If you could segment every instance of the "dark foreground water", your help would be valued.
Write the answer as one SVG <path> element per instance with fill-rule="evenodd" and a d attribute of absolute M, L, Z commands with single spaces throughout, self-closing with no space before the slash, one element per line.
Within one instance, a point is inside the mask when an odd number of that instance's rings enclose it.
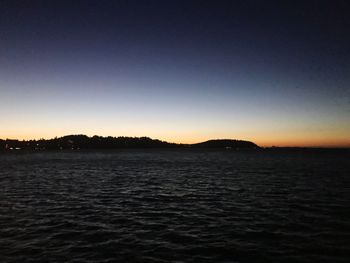
<path fill-rule="evenodd" d="M 52 153 L 0 154 L 0 262 L 229 262 L 350 262 L 350 153 L 324 152 L 239 152 L 223 151 L 199 152 L 187 150 L 157 151 L 140 151 Z"/>

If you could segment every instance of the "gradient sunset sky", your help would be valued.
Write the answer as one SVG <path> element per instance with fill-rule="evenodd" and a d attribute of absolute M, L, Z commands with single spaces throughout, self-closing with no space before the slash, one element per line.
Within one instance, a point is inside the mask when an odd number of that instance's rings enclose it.
<path fill-rule="evenodd" d="M 250 140 L 262 146 L 350 146 L 350 1 L 127 1 L 0 1 L 0 138 L 30 139 L 35 138 L 49 138 L 71 134 L 126 136 L 147 136 L 173 142 L 191 143 L 217 138 L 226 138 Z"/>

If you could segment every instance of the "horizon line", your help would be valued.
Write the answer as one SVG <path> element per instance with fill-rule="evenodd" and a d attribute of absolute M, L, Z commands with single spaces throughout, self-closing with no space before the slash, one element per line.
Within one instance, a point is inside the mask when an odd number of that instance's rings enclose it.
<path fill-rule="evenodd" d="M 276 145 L 272 144 L 269 146 L 261 146 L 253 141 L 251 140 L 232 138 L 215 138 L 207 139 L 197 142 L 188 143 L 180 142 L 169 142 L 171 141 L 155 138 L 148 136 L 132 136 L 120 135 L 116 136 L 108 135 L 104 136 L 95 134 L 90 136 L 82 133 L 77 133 L 75 134 L 68 134 L 60 136 L 48 137 L 44 138 L 44 137 L 37 138 L 23 139 L 25 138 L 20 139 L 16 138 L 0 138 L 0 140 L 6 141 L 6 140 L 29 141 L 48 140 L 52 140 L 57 138 L 61 138 L 69 136 L 85 136 L 89 138 L 91 138 L 95 136 L 105 138 L 110 137 L 117 138 L 121 137 L 132 138 L 149 138 L 153 140 L 157 140 L 171 144 L 177 144 L 188 145 L 200 143 L 213 140 L 229 140 L 246 141 L 251 142 L 257 145 L 258 147 L 263 148 L 298 148 L 321 149 L 350 149 L 350 145 L 323 146 L 319 145 L 307 145 L 309 146 L 301 145 Z"/>

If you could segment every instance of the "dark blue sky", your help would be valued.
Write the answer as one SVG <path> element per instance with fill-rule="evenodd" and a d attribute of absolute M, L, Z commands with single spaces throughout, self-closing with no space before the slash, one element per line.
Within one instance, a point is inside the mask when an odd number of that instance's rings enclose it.
<path fill-rule="evenodd" d="M 0 89 L 2 120 L 0 137 L 38 138 L 75 133 L 110 135 L 150 136 L 177 142 L 190 142 L 219 137 L 249 139 L 264 145 L 350 145 L 350 17 L 350 3 L 346 1 L 0 1 Z"/>

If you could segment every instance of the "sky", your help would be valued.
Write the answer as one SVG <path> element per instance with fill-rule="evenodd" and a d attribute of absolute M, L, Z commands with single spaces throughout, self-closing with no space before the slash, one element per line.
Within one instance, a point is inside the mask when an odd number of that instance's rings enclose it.
<path fill-rule="evenodd" d="M 350 15 L 350 3 L 346 1 L 159 1 L 108 1 L 104 0 L 94 1 L 8 1 L 0 0 L 0 138 L 34 139 L 76 134 L 111 136 L 147 136 L 171 142 L 191 143 L 220 138 L 250 140 L 261 146 L 299 146 L 350 147 Z"/>

